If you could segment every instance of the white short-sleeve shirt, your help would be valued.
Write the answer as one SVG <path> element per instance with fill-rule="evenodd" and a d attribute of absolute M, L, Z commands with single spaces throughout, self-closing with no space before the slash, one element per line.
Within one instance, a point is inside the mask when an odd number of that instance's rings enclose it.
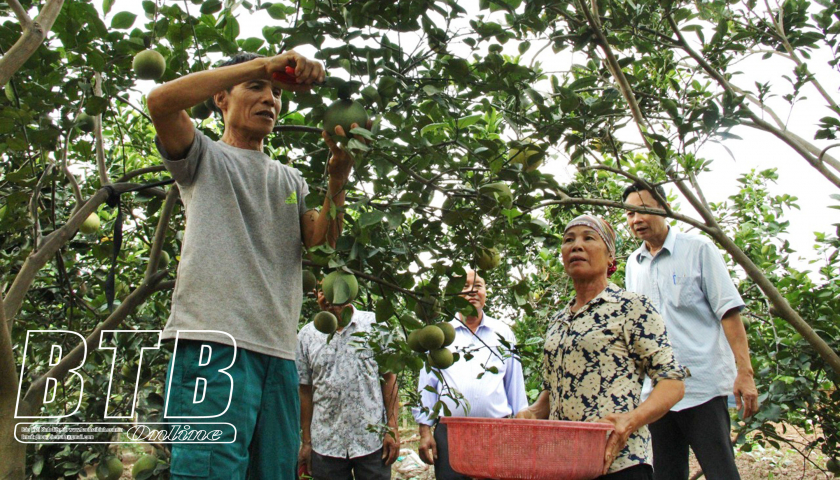
<path fill-rule="evenodd" d="M 722 327 L 721 320 L 728 311 L 734 308 L 742 309 L 745 305 L 733 283 L 720 252 L 711 240 L 705 237 L 681 233 L 671 228 L 662 249 L 653 257 L 644 243 L 628 257 L 626 271 L 626 289 L 647 296 L 657 308 L 665 321 L 667 332 L 678 362 L 689 369 L 690 377 L 685 380 L 685 397 L 671 409 L 677 411 L 700 405 L 716 397 L 731 394 L 736 373 L 734 357 Z M 644 400 L 652 389 L 648 378 L 643 393 Z"/>

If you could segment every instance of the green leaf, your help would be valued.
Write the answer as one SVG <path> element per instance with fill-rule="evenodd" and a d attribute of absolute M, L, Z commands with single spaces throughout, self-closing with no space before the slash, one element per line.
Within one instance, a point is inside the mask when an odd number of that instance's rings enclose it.
<path fill-rule="evenodd" d="M 349 286 L 346 282 L 341 276 L 335 279 L 333 286 L 333 298 L 330 303 L 337 305 L 341 305 L 346 303 L 349 301 L 351 292 Z"/>
<path fill-rule="evenodd" d="M 241 47 L 244 51 L 251 52 L 257 52 L 262 46 L 266 42 L 262 39 L 254 37 L 251 37 L 239 42 L 241 42 Z"/>
<path fill-rule="evenodd" d="M 385 217 L 385 213 L 380 211 L 374 211 L 372 212 L 366 212 L 362 214 L 359 218 L 358 222 L 360 227 L 364 228 L 381 222 Z"/>
<path fill-rule="evenodd" d="M 202 5 L 200 9 L 201 14 L 208 15 L 216 13 L 222 9 L 222 2 L 219 0 L 206 0 Z"/>
<path fill-rule="evenodd" d="M 85 103 L 85 113 L 92 116 L 101 114 L 107 109 L 109 101 L 103 97 L 93 96 L 87 99 Z"/>
<path fill-rule="evenodd" d="M 351 129 L 349 133 L 353 134 L 355 136 L 357 135 L 371 141 L 374 140 L 373 135 L 370 131 L 364 128 L 360 127 L 356 127 L 356 128 Z"/>
<path fill-rule="evenodd" d="M 118 29 L 127 29 L 131 27 L 134 23 L 137 16 L 133 13 L 129 12 L 121 12 L 116 14 L 112 20 L 111 24 L 111 28 Z"/>
<path fill-rule="evenodd" d="M 656 142 L 654 143 L 653 144 L 653 149 L 655 154 L 659 157 L 660 161 L 663 161 L 667 159 L 667 150 L 661 143 L 657 142 Z"/>
<path fill-rule="evenodd" d="M 109 14 L 112 7 L 115 1 L 116 0 L 103 0 L 103 5 L 102 10 L 103 8 L 103 14 L 105 15 Z"/>
<path fill-rule="evenodd" d="M 483 114 L 476 114 L 463 117 L 458 119 L 456 124 L 458 129 L 466 128 L 476 123 L 483 118 Z"/>
<path fill-rule="evenodd" d="M 277 20 L 281 20 L 286 18 L 286 14 L 284 5 L 280 3 L 276 3 L 269 6 L 266 10 L 271 18 Z"/>

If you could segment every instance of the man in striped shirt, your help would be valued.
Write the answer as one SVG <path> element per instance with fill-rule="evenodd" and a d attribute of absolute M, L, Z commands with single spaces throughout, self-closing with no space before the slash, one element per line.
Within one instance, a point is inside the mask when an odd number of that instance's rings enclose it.
<path fill-rule="evenodd" d="M 440 423 L 431 430 L 436 422 L 428 415 L 439 400 L 444 403 L 452 416 L 499 418 L 512 416 L 528 406 L 521 363 L 509 349 L 516 343 L 512 330 L 504 323 L 490 317 L 483 312 L 486 300 L 486 286 L 484 281 L 475 271 L 469 271 L 462 294 L 477 310 L 476 316 L 450 320 L 456 332 L 455 340 L 449 348 L 460 353 L 461 358 L 447 369 L 428 373 L 421 369 L 418 388 L 421 395 L 421 407 L 413 408 L 413 414 L 419 426 L 421 439 L 419 449 L 421 460 L 435 466 L 435 478 L 439 480 L 465 480 L 470 479 L 452 470 L 449 460 L 449 450 L 445 425 Z M 444 415 L 446 410 L 441 410 L 440 415 Z M 429 385 L 434 391 L 426 390 Z M 459 398 L 457 405 L 453 398 Z M 436 373 L 442 377 L 442 383 Z"/>
<path fill-rule="evenodd" d="M 630 231 L 644 243 L 628 257 L 626 269 L 626 289 L 647 296 L 662 314 L 677 361 L 688 368 L 691 376 L 685 380 L 685 396 L 664 417 L 649 426 L 653 440 L 654 478 L 672 480 L 687 479 L 689 475 L 688 456 L 691 446 L 707 479 L 739 479 L 730 438 L 730 421 L 727 405 L 727 396 L 734 393 L 737 406 L 747 418 L 758 410 L 757 393 L 753 375 L 746 332 L 739 313 L 745 305 L 732 281 L 721 254 L 712 241 L 705 237 L 681 233 L 668 226 L 664 216 L 628 211 L 626 213 Z M 624 191 L 623 200 L 626 204 L 641 207 L 662 209 L 667 196 L 661 186 L 654 187 L 656 195 L 645 184 L 635 183 Z M 651 391 L 649 378 L 643 392 L 643 398 Z"/>

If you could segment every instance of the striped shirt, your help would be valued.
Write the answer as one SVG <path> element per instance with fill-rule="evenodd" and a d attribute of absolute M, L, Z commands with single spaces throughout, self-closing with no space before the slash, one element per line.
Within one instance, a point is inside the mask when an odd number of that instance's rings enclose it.
<path fill-rule="evenodd" d="M 689 369 L 691 376 L 685 380 L 685 397 L 671 409 L 677 411 L 700 405 L 716 397 L 731 394 L 736 374 L 734 357 L 722 327 L 721 320 L 728 311 L 734 308 L 742 309 L 745 305 L 733 283 L 720 252 L 711 240 L 703 236 L 680 233 L 671 227 L 662 248 L 654 257 L 643 244 L 629 256 L 626 269 L 626 290 L 643 294 L 650 299 L 664 318 L 667 330 L 677 361 Z M 644 397 L 648 395 L 651 389 L 649 380 L 645 382 Z"/>
<path fill-rule="evenodd" d="M 461 358 L 448 368 L 440 371 L 445 383 L 440 382 L 434 372 L 427 373 L 425 368 L 420 371 L 418 390 L 421 396 L 421 405 L 429 409 L 426 413 L 419 407 L 413 407 L 412 412 L 418 424 L 431 425 L 435 422 L 429 418 L 434 405 L 440 400 L 446 405 L 452 416 L 466 417 L 503 418 L 517 413 L 528 405 L 521 363 L 501 341 L 499 336 L 512 348 L 516 342 L 514 334 L 507 325 L 484 314 L 474 335 L 460 320 L 454 319 L 449 322 L 455 327 L 456 337 L 449 349 L 460 354 Z M 464 395 L 457 406 L 452 398 L 460 395 Z M 442 408 L 439 416 L 446 416 Z M 433 391 L 426 390 L 427 386 Z"/>

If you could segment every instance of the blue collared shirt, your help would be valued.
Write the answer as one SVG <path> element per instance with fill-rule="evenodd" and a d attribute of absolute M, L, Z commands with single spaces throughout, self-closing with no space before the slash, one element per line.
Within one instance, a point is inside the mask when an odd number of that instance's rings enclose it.
<path fill-rule="evenodd" d="M 626 289 L 647 296 L 662 315 L 677 361 L 689 369 L 691 376 L 685 380 L 685 397 L 671 409 L 677 411 L 705 403 L 714 397 L 731 394 L 736 374 L 734 357 L 721 324 L 722 317 L 733 308 L 742 309 L 745 305 L 733 283 L 720 252 L 713 242 L 706 237 L 681 233 L 671 227 L 661 250 L 653 257 L 644 243 L 628 257 L 626 271 Z M 643 397 L 647 397 L 651 389 L 649 378 L 645 384 Z"/>
<path fill-rule="evenodd" d="M 420 407 L 413 407 L 412 412 L 418 424 L 431 425 L 435 422 L 428 417 L 437 400 L 445 403 L 453 416 L 493 418 L 503 418 L 517 413 L 528 405 L 521 363 L 500 340 L 500 335 L 511 348 L 516 344 L 515 336 L 509 326 L 484 314 L 475 334 L 456 318 L 450 321 L 456 332 L 455 340 L 448 348 L 462 357 L 448 368 L 440 371 L 445 382 L 440 382 L 434 372 L 427 373 L 425 368 L 420 371 L 418 391 L 421 395 L 421 404 L 430 410 L 424 413 Z M 455 391 L 464 396 L 457 407 L 451 396 L 456 396 Z M 466 360 L 467 354 L 471 354 L 473 358 Z M 489 371 L 494 366 L 498 372 Z M 425 390 L 428 385 L 433 391 Z M 440 416 L 446 415 L 441 409 Z"/>

